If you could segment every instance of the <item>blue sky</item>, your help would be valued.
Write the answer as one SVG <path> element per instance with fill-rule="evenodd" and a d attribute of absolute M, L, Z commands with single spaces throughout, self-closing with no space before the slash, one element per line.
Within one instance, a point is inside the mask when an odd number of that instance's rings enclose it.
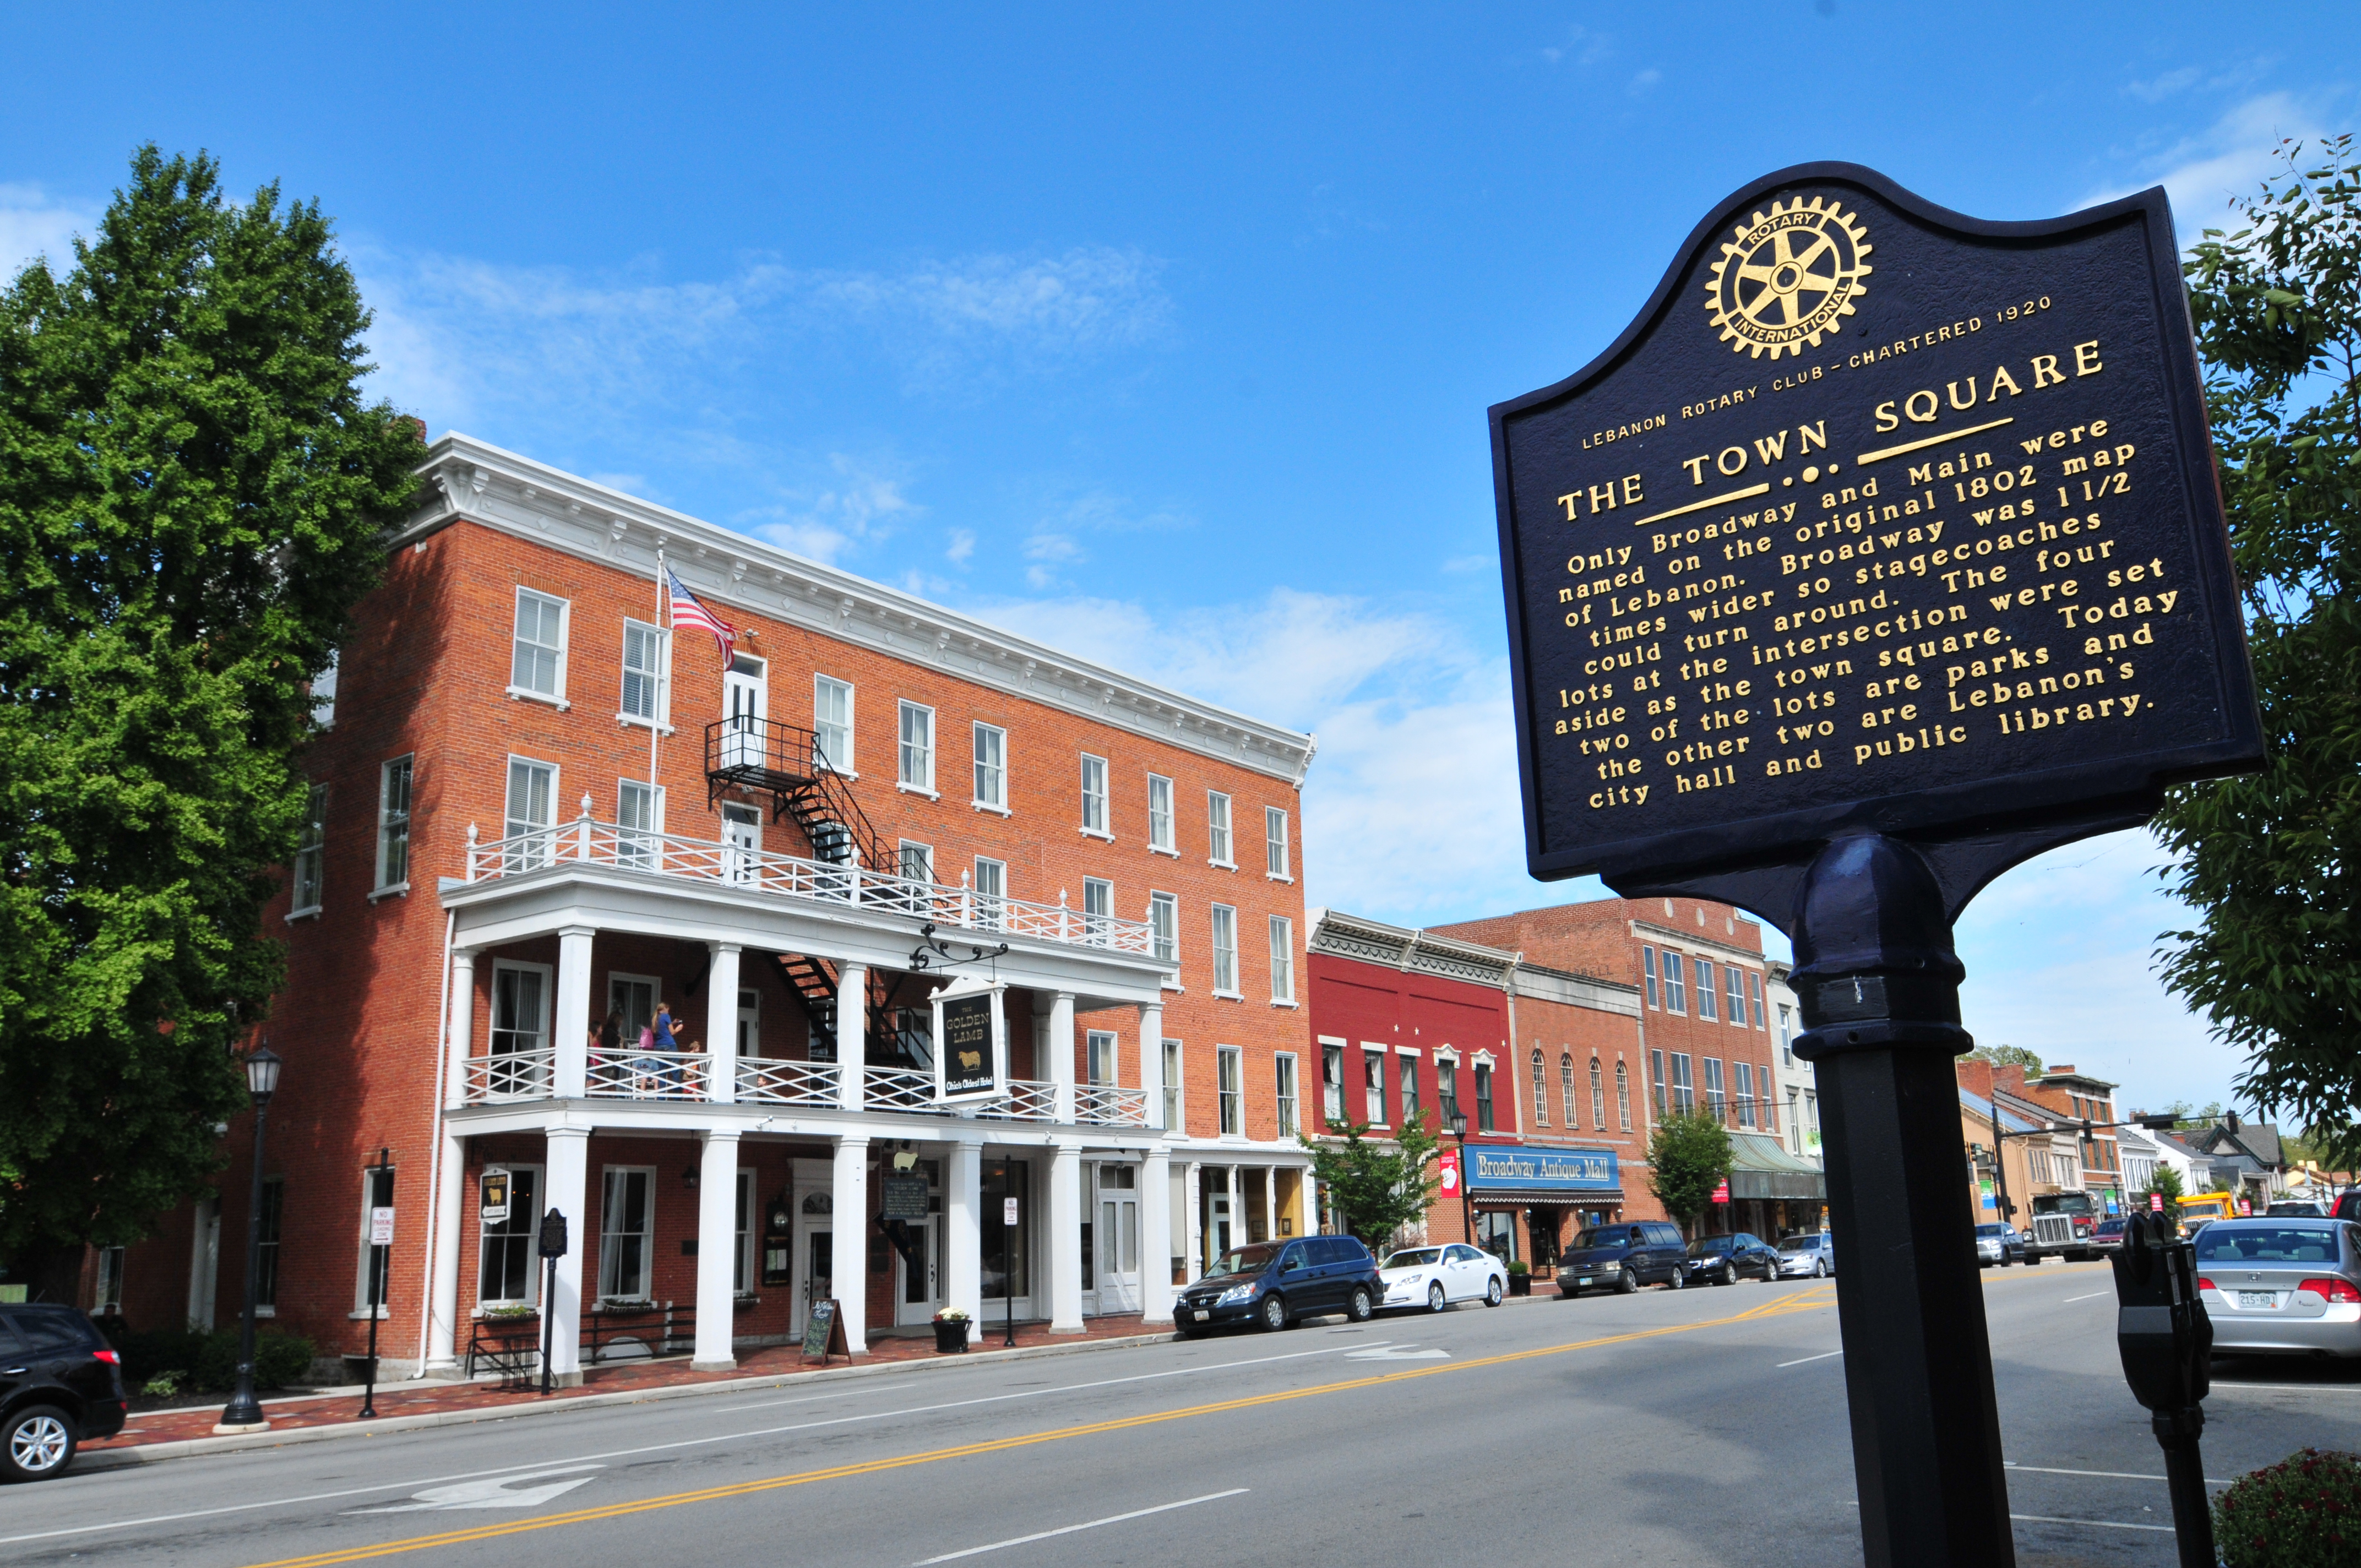
<path fill-rule="evenodd" d="M 72 7 L 11 6 L 0 73 L 0 266 L 61 245 L 100 209 L 138 140 L 216 152 L 235 190 L 272 179 L 330 211 L 376 307 L 380 389 L 438 432 L 456 428 L 1321 737 L 1304 829 L 1312 899 L 1417 926 L 1588 895 L 1597 884 L 1534 885 L 1522 872 L 1484 409 L 1569 373 L 1614 338 L 1708 206 L 1757 174 L 1814 158 L 1865 161 L 1949 207 L 1989 218 L 2042 217 L 2161 181 L 2189 237 L 2267 172 L 2273 142 L 2355 125 L 2361 11 L 2297 6 L 2266 34 L 2234 7 L 1774 4 L 1758 6 L 1193 7 L 1143 19 L 1096 6 L 878 8 L 529 6 L 112 8 L 102 30 Z M 2152 845 L 2121 835 L 2049 855 L 1994 884 L 1960 925 L 1971 1028 L 2123 1080 L 2133 1102 L 2221 1096 L 2235 1065 L 2153 979 L 2152 939 L 2184 916 L 2157 894 Z"/>

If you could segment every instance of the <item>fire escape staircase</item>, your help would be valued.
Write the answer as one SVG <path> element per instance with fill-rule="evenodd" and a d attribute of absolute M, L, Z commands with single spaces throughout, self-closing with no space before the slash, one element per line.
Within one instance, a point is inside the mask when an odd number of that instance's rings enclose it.
<path fill-rule="evenodd" d="M 791 820 L 802 830 L 817 861 L 850 865 L 857 850 L 860 866 L 895 873 L 901 867 L 810 730 L 747 714 L 711 722 L 706 731 L 706 766 L 710 806 L 733 791 L 770 799 L 772 821 Z M 777 974 L 799 1004 L 809 1025 L 812 1060 L 838 1060 L 839 975 L 835 965 L 808 954 L 771 954 Z M 924 1032 L 896 1028 L 895 996 L 904 977 L 871 970 L 866 982 L 865 1063 L 930 1070 L 932 1047 Z"/>

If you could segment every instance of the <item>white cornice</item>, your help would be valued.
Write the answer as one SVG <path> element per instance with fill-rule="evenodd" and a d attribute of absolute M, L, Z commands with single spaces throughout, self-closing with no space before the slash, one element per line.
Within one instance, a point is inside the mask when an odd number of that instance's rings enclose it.
<path fill-rule="evenodd" d="M 427 481 L 421 506 L 393 533 L 395 547 L 423 537 L 460 518 L 653 580 L 657 549 L 698 596 L 905 660 L 1246 768 L 1298 786 L 1316 748 L 1315 740 L 1043 646 L 891 587 L 864 579 L 453 432 L 434 442 L 419 471 Z"/>
<path fill-rule="evenodd" d="M 1308 910 L 1308 952 L 1390 965 L 1399 970 L 1487 986 L 1525 997 L 1635 1015 L 1639 1014 L 1638 986 L 1535 964 L 1521 954 L 1326 908 Z"/>
<path fill-rule="evenodd" d="M 1677 927 L 1635 918 L 1631 923 L 1635 934 L 1655 936 L 1660 942 L 1675 943 L 1688 948 L 1708 949 L 1719 958 L 1767 968 L 1772 961 L 1766 953 L 1759 949 L 1747 949 Z"/>

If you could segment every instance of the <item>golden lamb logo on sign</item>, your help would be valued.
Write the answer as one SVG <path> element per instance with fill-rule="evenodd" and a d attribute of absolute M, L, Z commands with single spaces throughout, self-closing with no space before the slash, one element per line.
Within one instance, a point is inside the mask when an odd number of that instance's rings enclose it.
<path fill-rule="evenodd" d="M 1722 340 L 1752 356 L 1796 355 L 1839 329 L 1839 318 L 1854 313 L 1854 302 L 1867 291 L 1861 280 L 1873 270 L 1863 258 L 1871 252 L 1866 228 L 1834 202 L 1817 196 L 1788 203 L 1774 202 L 1768 214 L 1757 211 L 1722 247 L 1707 286 L 1707 310 Z"/>

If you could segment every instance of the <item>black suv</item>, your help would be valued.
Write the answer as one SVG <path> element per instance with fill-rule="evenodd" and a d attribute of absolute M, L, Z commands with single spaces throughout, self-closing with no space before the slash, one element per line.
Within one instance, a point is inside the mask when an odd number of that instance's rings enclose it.
<path fill-rule="evenodd" d="M 1562 1297 L 1574 1297 L 1590 1288 L 1613 1288 L 1628 1295 L 1644 1284 L 1662 1283 L 1677 1289 L 1686 1285 L 1686 1247 L 1678 1229 L 1666 1222 L 1639 1221 L 1597 1226 L 1581 1232 L 1556 1264 L 1556 1280 Z"/>
<path fill-rule="evenodd" d="M 1377 1260 L 1355 1237 L 1324 1235 L 1256 1243 L 1229 1249 L 1180 1295 L 1174 1309 L 1175 1329 L 1183 1338 L 1218 1327 L 1251 1322 L 1264 1331 L 1278 1331 L 1305 1318 L 1341 1312 L 1356 1321 L 1368 1321 L 1383 1295 Z"/>
<path fill-rule="evenodd" d="M 115 1435 L 124 1426 L 127 1403 L 117 1354 L 86 1314 L 72 1308 L 44 1304 L 10 1304 L 0 1308 L 0 1479 L 21 1481 L 46 1479 L 66 1471 L 81 1441 Z"/>

